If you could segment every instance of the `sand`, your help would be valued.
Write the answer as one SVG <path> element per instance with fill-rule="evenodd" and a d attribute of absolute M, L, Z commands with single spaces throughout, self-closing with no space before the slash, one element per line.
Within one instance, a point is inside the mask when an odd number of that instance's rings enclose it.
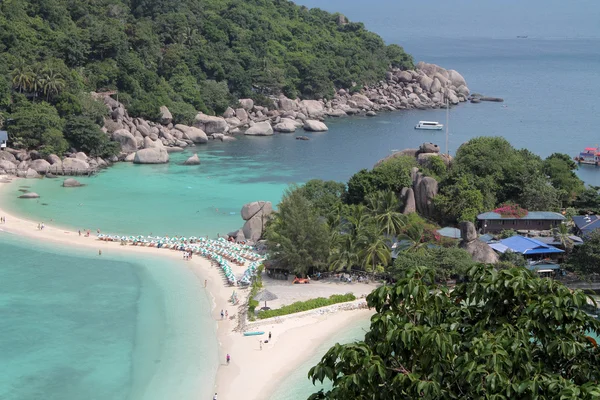
<path fill-rule="evenodd" d="M 86 249 L 100 258 L 99 251 L 104 255 L 112 253 L 147 254 L 181 260 L 182 267 L 191 269 L 198 278 L 199 290 L 207 290 L 213 301 L 212 315 L 217 325 L 217 336 L 220 347 L 220 363 L 215 384 L 215 390 L 220 400 L 268 400 L 279 382 L 295 368 L 303 363 L 314 354 L 319 345 L 347 326 L 360 320 L 369 318 L 373 311 L 365 310 L 342 311 L 333 313 L 306 312 L 296 317 L 261 322 L 252 324 L 252 330 L 259 330 L 272 333 L 272 340 L 261 348 L 259 341 L 267 339 L 267 335 L 245 337 L 239 332 L 234 332 L 238 319 L 237 308 L 228 301 L 233 291 L 237 289 L 241 303 L 248 292 L 225 285 L 220 269 L 210 261 L 195 255 L 191 261 L 183 261 L 181 252 L 147 247 L 123 246 L 116 242 L 106 242 L 97 240 L 94 231 L 90 237 L 85 237 L 84 231 L 80 237 L 77 230 L 54 227 L 51 221 L 45 221 L 45 228 L 39 231 L 38 224 L 42 221 L 32 221 L 12 215 L 4 210 L 0 203 L 0 216 L 6 217 L 6 224 L 0 224 L 0 230 L 32 239 L 67 247 L 71 246 Z M 318 285 L 311 286 L 310 295 L 328 297 L 332 292 L 331 285 L 327 286 L 323 284 L 320 291 Z M 291 298 L 302 298 L 302 294 L 294 294 L 293 290 L 301 292 L 304 285 L 296 285 L 298 289 L 286 289 Z M 13 183 L 0 183 L 0 191 L 4 190 L 22 179 L 13 177 Z M 221 319 L 220 313 L 222 309 L 228 311 L 230 319 Z M 353 291 L 347 286 L 339 285 L 339 293 Z M 230 365 L 226 364 L 226 354 L 232 355 Z M 370 289 L 367 285 L 361 288 L 361 292 Z"/>

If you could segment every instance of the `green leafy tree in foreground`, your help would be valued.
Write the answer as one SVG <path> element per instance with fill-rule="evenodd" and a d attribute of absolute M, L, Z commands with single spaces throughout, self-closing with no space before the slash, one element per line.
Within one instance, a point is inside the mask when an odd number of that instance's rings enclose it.
<path fill-rule="evenodd" d="M 371 400 L 424 399 L 595 399 L 600 396 L 600 351 L 589 333 L 600 334 L 600 323 L 581 309 L 589 298 L 580 290 L 573 291 L 553 280 L 537 278 L 524 268 L 512 268 L 496 272 L 492 266 L 476 265 L 467 272 L 468 281 L 457 285 L 453 290 L 433 284 L 434 271 L 420 267 L 411 269 L 395 285 L 378 288 L 367 297 L 368 305 L 377 311 L 371 319 L 371 326 L 363 341 L 344 345 L 336 344 L 308 374 L 313 382 L 327 379 L 333 382 L 333 389 L 313 394 L 309 399 L 367 399 Z"/>

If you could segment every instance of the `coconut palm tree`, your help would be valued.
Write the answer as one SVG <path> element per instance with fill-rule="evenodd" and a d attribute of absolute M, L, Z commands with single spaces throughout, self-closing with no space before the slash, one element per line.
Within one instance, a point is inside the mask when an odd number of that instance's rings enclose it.
<path fill-rule="evenodd" d="M 372 217 L 375 222 L 387 236 L 395 236 L 401 232 L 402 227 L 406 225 L 406 217 L 399 212 L 399 203 L 396 194 L 392 191 L 389 190 L 384 192 L 380 191 L 372 194 L 367 197 L 367 206 Z"/>
<path fill-rule="evenodd" d="M 555 240 L 561 243 L 561 245 L 565 250 L 566 254 L 569 254 L 573 249 L 574 245 L 574 241 L 570 237 L 570 233 L 568 225 L 563 223 L 557 227 L 553 229 L 553 233 Z"/>
<path fill-rule="evenodd" d="M 370 223 L 368 209 L 364 205 L 361 204 L 357 205 L 353 205 L 349 207 L 349 212 L 346 220 L 344 224 L 347 232 L 354 236 L 355 239 L 357 239 L 361 231 Z"/>
<path fill-rule="evenodd" d="M 424 240 L 426 232 L 423 224 L 419 223 L 411 223 L 406 229 L 403 234 L 399 235 L 399 240 L 408 241 L 408 246 L 403 251 L 417 252 L 423 250 L 427 246 L 427 242 Z"/>
<path fill-rule="evenodd" d="M 362 265 L 366 271 L 375 274 L 377 271 L 377 266 L 380 265 L 387 266 L 391 260 L 391 250 L 385 237 L 382 232 L 376 226 L 372 225 L 362 230 L 361 235 L 359 257 Z"/>
<path fill-rule="evenodd" d="M 66 84 L 61 74 L 56 72 L 50 68 L 47 68 L 43 71 L 42 86 L 43 91 L 46 96 L 46 100 L 48 101 L 51 95 L 56 95 L 62 90 L 63 90 Z"/>
<path fill-rule="evenodd" d="M 34 98 L 37 98 L 38 94 L 43 91 L 44 85 L 45 85 L 44 72 L 43 68 L 38 64 L 33 67 L 32 74 L 33 77 L 31 82 L 30 89 L 34 96 Z"/>
<path fill-rule="evenodd" d="M 334 234 L 336 236 L 334 240 L 334 249 L 330 254 L 329 258 L 330 268 L 331 271 L 339 271 L 345 269 L 350 269 L 354 266 L 359 265 L 359 257 L 357 252 L 358 248 L 358 244 L 352 234 Z"/>
<path fill-rule="evenodd" d="M 19 60 L 16 65 L 12 73 L 12 79 L 13 87 L 19 90 L 19 93 L 23 93 L 24 90 L 28 92 L 30 88 L 34 79 L 34 75 L 31 69 L 27 63 L 23 60 Z"/>

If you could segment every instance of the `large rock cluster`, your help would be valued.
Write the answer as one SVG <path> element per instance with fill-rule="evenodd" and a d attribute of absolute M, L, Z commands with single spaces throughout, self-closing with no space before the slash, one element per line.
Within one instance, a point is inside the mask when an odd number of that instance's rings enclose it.
<path fill-rule="evenodd" d="M 483 242 L 478 239 L 478 235 L 474 225 L 472 222 L 462 222 L 460 225 L 462 240 L 458 247 L 462 248 L 471 254 L 473 260 L 477 262 L 493 264 L 499 262 L 499 257 L 495 252 L 488 244 Z"/>
<path fill-rule="evenodd" d="M 352 115 L 363 114 L 367 116 L 375 116 L 380 111 L 390 111 L 408 109 L 423 109 L 444 107 L 447 100 L 450 106 L 466 101 L 470 94 L 464 78 L 455 70 L 447 70 L 434 64 L 420 62 L 414 70 L 406 71 L 391 69 L 386 75 L 386 79 L 374 85 L 362 87 L 358 92 L 351 92 L 346 89 L 339 89 L 331 99 L 305 100 L 288 98 L 282 95 L 271 99 L 272 103 L 266 107 L 255 104 L 252 99 L 240 99 L 237 108 L 228 108 L 221 117 L 213 117 L 199 113 L 194 124 L 215 139 L 222 139 L 228 135 L 243 134 L 254 136 L 271 136 L 274 132 L 285 133 L 292 133 L 301 128 L 307 131 L 318 132 L 328 131 L 323 119 Z M 224 136 L 214 137 L 215 133 Z"/>
<path fill-rule="evenodd" d="M 433 143 L 424 143 L 418 148 L 411 148 L 398 151 L 378 161 L 374 166 L 374 169 L 389 160 L 399 157 L 413 157 L 422 165 L 426 164 L 431 158 L 438 157 L 447 165 L 451 163 L 453 158 L 448 154 L 442 154 L 438 145 Z"/>
<path fill-rule="evenodd" d="M 246 221 L 243 227 L 237 231 L 228 234 L 232 237 L 238 242 L 250 241 L 255 243 L 263 236 L 264 228 L 272 213 L 273 212 L 272 203 L 267 201 L 257 201 L 243 205 L 241 212 L 242 219 Z"/>
<path fill-rule="evenodd" d="M 89 157 L 84 153 L 80 152 L 76 153 L 72 153 L 62 159 L 56 155 L 52 154 L 47 156 L 43 156 L 36 151 L 17 150 L 9 148 L 0 151 L 0 174 L 7 174 L 14 175 L 25 178 L 39 178 L 44 175 L 48 176 L 57 175 L 84 175 L 92 173 L 101 168 L 105 168 L 112 162 L 117 160 L 106 160 L 99 157 Z"/>
<path fill-rule="evenodd" d="M 359 114 L 374 116 L 380 111 L 435 108 L 444 107 L 447 102 L 453 106 L 470 98 L 470 92 L 463 77 L 455 70 L 447 70 L 434 64 L 419 62 L 414 70 L 392 69 L 386 73 L 385 79 L 373 85 L 362 87 L 358 92 L 340 88 L 331 99 L 290 99 L 282 95 L 270 99 L 270 105 L 258 105 L 251 99 L 240 99 L 237 106 L 228 108 L 221 117 L 198 113 L 192 126 L 173 124 L 173 116 L 166 106 L 160 107 L 160 116 L 157 123 L 140 118 L 131 118 L 124 105 L 106 94 L 93 93 L 94 97 L 102 100 L 109 110 L 109 115 L 105 120 L 103 131 L 113 140 L 120 144 L 121 154 L 106 160 L 81 153 L 71 154 L 63 160 L 55 155 L 43 157 L 35 152 L 9 150 L 0 152 L 0 172 L 25 177 L 34 178 L 44 174 L 62 175 L 91 173 L 116 161 L 126 161 L 140 163 L 166 163 L 169 159 L 169 153 L 214 140 L 227 141 L 235 140 L 234 135 L 241 134 L 252 136 L 270 136 L 276 133 L 293 133 L 299 129 L 312 132 L 324 132 L 329 130 L 324 122 L 325 118 L 335 118 Z M 414 155 L 422 164 L 430 157 L 439 156 L 439 150 L 407 149 L 403 153 Z M 470 99 L 495 101 L 502 100 L 474 95 Z"/>
<path fill-rule="evenodd" d="M 166 106 L 160 107 L 160 123 L 151 122 L 141 118 L 134 118 L 130 117 L 124 105 L 111 97 L 98 94 L 94 95 L 102 99 L 109 110 L 110 117 L 105 119 L 103 130 L 109 135 L 112 140 L 120 143 L 121 153 L 117 160 L 145 164 L 166 163 L 169 159 L 168 153 L 175 151 L 181 151 L 186 147 L 209 142 L 207 134 L 197 126 L 173 125 L 173 116 Z"/>

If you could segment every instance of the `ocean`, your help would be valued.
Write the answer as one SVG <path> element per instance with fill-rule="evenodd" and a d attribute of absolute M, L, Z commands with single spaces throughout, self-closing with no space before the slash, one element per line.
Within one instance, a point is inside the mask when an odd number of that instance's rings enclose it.
<path fill-rule="evenodd" d="M 7 400 L 32 400 L 42 398 L 52 400 L 96 399 L 100 400 L 139 399 L 161 400 L 169 398 L 190 399 L 200 395 L 207 399 L 213 389 L 218 359 L 214 322 L 210 315 L 210 302 L 193 273 L 175 262 L 158 259 L 104 254 L 102 258 L 76 249 L 66 249 L 34 242 L 0 231 L 0 398 Z"/>
<path fill-rule="evenodd" d="M 197 290 L 187 270 L 154 260 L 118 257 L 110 260 L 50 247 L 0 234 L 0 360 L 0 398 L 14 399 L 53 398 L 67 399 L 208 398 L 217 362 L 214 326 L 208 317 L 209 303 Z M 402 1 L 378 0 L 367 3 L 355 0 L 303 0 L 299 3 L 341 12 L 378 33 L 389 43 L 398 43 L 419 59 L 461 72 L 472 91 L 505 98 L 505 103 L 461 104 L 450 111 L 449 151 L 452 155 L 463 142 L 480 135 L 502 135 L 517 147 L 525 147 L 545 158 L 556 151 L 575 156 L 582 148 L 600 143 L 600 107 L 595 95 L 600 83 L 600 3 L 584 0 L 574 4 L 552 0 L 481 2 L 432 0 L 407 7 Z M 345 181 L 361 168 L 368 168 L 393 151 L 433 141 L 444 147 L 444 134 L 413 130 L 419 119 L 445 121 L 444 110 L 382 113 L 374 118 L 354 117 L 328 121 L 328 133 L 305 133 L 311 141 L 297 141 L 291 133 L 265 137 L 242 137 L 234 143 L 213 142 L 173 156 L 169 165 L 142 166 L 121 163 L 91 178 L 82 178 L 83 188 L 62 188 L 60 179 L 27 180 L 11 184 L 1 200 L 10 211 L 34 220 L 77 229 L 100 229 L 106 233 L 176 235 L 217 235 L 238 229 L 243 223 L 239 212 L 244 203 L 257 200 L 279 201 L 288 186 L 315 178 Z M 302 398 L 315 390 L 305 378 L 308 371 L 333 342 L 360 339 L 363 326 L 355 326 L 321 347 L 316 355 L 283 383 L 273 400 Z M 589 184 L 600 185 L 600 169 L 583 167 L 577 173 Z M 39 200 L 18 200 L 19 189 L 37 191 Z M 203 164 L 191 167 L 180 164 L 195 151 Z"/>

